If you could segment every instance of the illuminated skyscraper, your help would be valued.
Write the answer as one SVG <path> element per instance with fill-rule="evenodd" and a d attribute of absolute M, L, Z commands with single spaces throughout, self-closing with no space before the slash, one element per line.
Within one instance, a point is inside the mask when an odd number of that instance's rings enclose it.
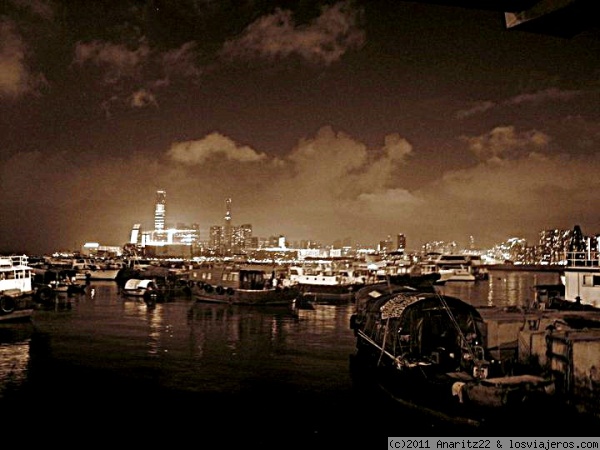
<path fill-rule="evenodd" d="M 164 231 L 165 229 L 166 202 L 166 191 L 162 190 L 157 190 L 156 195 L 155 213 L 154 215 L 155 231 Z"/>
<path fill-rule="evenodd" d="M 130 241 L 131 244 L 138 244 L 140 239 L 140 234 L 141 224 L 137 223 L 138 224 L 134 224 L 134 225 L 131 232 Z"/>
<path fill-rule="evenodd" d="M 225 252 L 229 252 L 232 247 L 232 230 L 231 219 L 232 221 L 231 212 L 231 205 L 232 201 L 231 198 L 227 198 L 225 202 L 226 209 L 226 213 L 224 219 L 224 226 L 223 230 L 224 234 L 224 238 L 223 243 L 225 247 Z"/>

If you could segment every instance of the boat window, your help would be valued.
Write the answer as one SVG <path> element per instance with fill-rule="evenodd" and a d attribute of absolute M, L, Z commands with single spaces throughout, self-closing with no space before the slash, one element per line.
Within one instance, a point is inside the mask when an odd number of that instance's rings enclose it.
<path fill-rule="evenodd" d="M 600 276 L 593 276 L 593 286 L 600 286 Z"/>

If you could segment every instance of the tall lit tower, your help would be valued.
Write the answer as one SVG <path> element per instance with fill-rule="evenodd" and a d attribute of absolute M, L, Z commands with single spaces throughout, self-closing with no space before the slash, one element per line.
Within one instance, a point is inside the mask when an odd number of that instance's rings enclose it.
<path fill-rule="evenodd" d="M 225 202 L 226 209 L 226 213 L 224 219 L 224 238 L 225 250 L 226 252 L 230 250 L 232 246 L 232 230 L 231 219 L 232 221 L 231 212 L 231 205 L 232 201 L 231 198 L 227 198 Z"/>
<path fill-rule="evenodd" d="M 162 190 L 157 190 L 156 195 L 155 212 L 154 216 L 155 230 L 158 231 L 164 231 L 165 227 L 166 203 L 166 191 Z"/>

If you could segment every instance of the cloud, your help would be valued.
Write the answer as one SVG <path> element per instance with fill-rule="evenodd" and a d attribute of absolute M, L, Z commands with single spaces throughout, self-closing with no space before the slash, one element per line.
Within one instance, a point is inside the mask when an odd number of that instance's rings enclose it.
<path fill-rule="evenodd" d="M 26 59 L 27 53 L 27 46 L 18 32 L 16 25 L 10 21 L 0 19 L 0 97 L 16 98 L 29 93 L 37 93 L 42 86 L 46 85 L 46 81 L 43 75 L 32 73 L 27 65 Z"/>
<path fill-rule="evenodd" d="M 163 70 L 167 76 L 167 78 L 171 78 L 175 76 L 187 78 L 196 78 L 202 75 L 202 69 L 195 63 L 197 47 L 197 42 L 190 41 L 181 45 L 179 48 L 174 49 L 164 52 L 160 57 L 162 60 L 162 66 Z"/>
<path fill-rule="evenodd" d="M 40 0 L 11 0 L 14 5 L 32 12 L 33 14 L 46 20 L 52 20 L 54 17 L 54 11 L 52 3 L 50 1 Z"/>
<path fill-rule="evenodd" d="M 96 40 L 89 42 L 78 42 L 75 47 L 75 52 L 73 64 L 82 66 L 89 63 L 102 68 L 105 70 L 103 81 L 106 83 L 113 84 L 118 82 L 124 78 L 136 78 L 139 74 L 142 66 L 146 63 L 150 53 L 150 47 L 143 41 L 138 43 L 137 48 L 129 48 L 123 44 L 115 44 Z"/>
<path fill-rule="evenodd" d="M 583 94 L 583 91 L 569 90 L 562 90 L 555 88 L 550 88 L 529 94 L 521 94 L 507 100 L 502 104 L 508 105 L 512 105 L 526 103 L 532 103 L 537 104 L 548 101 L 564 101 L 573 99 Z"/>
<path fill-rule="evenodd" d="M 195 80 L 200 76 L 202 72 L 195 62 L 196 43 L 188 42 L 177 48 L 161 52 L 151 48 L 146 39 L 140 38 L 134 46 L 119 44 L 97 40 L 89 42 L 77 42 L 72 63 L 72 67 L 82 68 L 90 65 L 101 69 L 103 73 L 101 80 L 103 85 L 111 88 L 107 98 L 100 104 L 108 117 L 112 116 L 113 110 L 117 105 L 138 108 L 159 104 L 157 96 L 161 90 L 170 85 L 174 79 L 181 78 Z M 131 81 L 141 88 L 132 91 Z"/>
<path fill-rule="evenodd" d="M 554 101 L 570 101 L 585 94 L 583 90 L 563 90 L 553 87 L 531 93 L 526 93 L 517 95 L 499 102 L 489 101 L 474 102 L 469 108 L 460 110 L 455 113 L 456 119 L 464 119 L 471 116 L 487 112 L 495 108 L 518 105 L 525 104 L 529 104 L 538 105 L 542 103 Z"/>
<path fill-rule="evenodd" d="M 327 65 L 337 61 L 350 49 L 359 48 L 364 44 L 365 34 L 359 27 L 361 12 L 353 7 L 352 2 L 340 2 L 331 6 L 326 6 L 322 9 L 321 14 L 310 23 L 303 25 L 297 25 L 293 19 L 291 11 L 277 8 L 273 14 L 261 17 L 247 27 L 238 38 L 227 41 L 222 48 L 221 56 L 227 59 L 252 59 L 256 57 L 270 59 L 297 55 L 308 61 Z"/>
<path fill-rule="evenodd" d="M 252 162 L 258 162 L 265 159 L 267 155 L 258 152 L 247 146 L 238 146 L 234 141 L 227 137 L 215 132 L 199 140 L 173 143 L 168 152 L 168 156 L 174 161 L 189 164 L 201 164 L 208 160 L 215 155 L 220 158 L 227 160 L 245 163 Z"/>
<path fill-rule="evenodd" d="M 466 109 L 460 110 L 455 113 L 455 117 L 459 119 L 463 119 L 473 115 L 481 114 L 495 107 L 497 103 L 490 101 L 483 101 L 479 102 L 475 102 L 470 108 Z"/>
<path fill-rule="evenodd" d="M 583 158 L 544 154 L 542 144 L 548 137 L 538 138 L 536 132 L 517 132 L 512 127 L 496 128 L 483 135 L 466 137 L 462 151 L 469 151 L 475 142 L 482 156 L 478 162 L 469 167 L 441 172 L 429 183 L 416 187 L 407 182 L 405 175 L 415 170 L 412 145 L 397 133 L 385 135 L 380 146 L 370 147 L 348 134 L 325 125 L 312 136 L 301 139 L 295 147 L 277 157 L 259 151 L 216 132 L 199 139 L 173 144 L 159 156 L 137 153 L 98 157 L 91 152 L 80 152 L 75 160 L 68 151 L 47 155 L 42 151 L 23 151 L 4 161 L 0 168 L 1 208 L 16 212 L 0 219 L 5 235 L 25 234 L 30 245 L 72 248 L 73 244 L 93 240 L 108 245 L 124 245 L 133 222 L 151 226 L 154 192 L 159 187 L 168 190 L 168 222 L 199 223 L 205 239 L 210 226 L 222 223 L 225 198 L 233 198 L 232 210 L 235 224 L 252 223 L 256 236 L 285 235 L 289 240 L 312 239 L 327 243 L 348 235 L 355 242 L 374 244 L 387 235 L 406 234 L 411 250 L 426 240 L 467 241 L 472 234 L 478 245 L 495 244 L 514 234 L 527 237 L 546 227 L 572 227 L 575 222 L 590 229 L 597 219 L 588 206 L 595 204 L 600 181 L 595 181 L 600 167 L 600 155 Z M 33 228 L 22 226 L 28 223 L 45 223 L 43 235 Z M 27 190 L 22 189 L 23 173 L 27 173 Z M 496 150 L 504 147 L 518 149 L 512 153 Z M 531 146 L 539 151 L 520 151 Z M 65 216 L 71 217 L 67 223 L 62 223 Z"/>
<path fill-rule="evenodd" d="M 130 106 L 137 108 L 141 108 L 152 105 L 154 106 L 158 106 L 155 96 L 150 92 L 144 89 L 140 89 L 132 94 L 130 97 Z"/>
<path fill-rule="evenodd" d="M 469 149 L 481 160 L 495 159 L 518 158 L 523 152 L 528 153 L 537 151 L 546 147 L 550 141 L 550 137 L 544 133 L 534 130 L 518 133 L 513 126 L 507 126 L 503 127 L 496 127 L 488 133 L 484 135 L 472 137 L 462 136 L 461 139 L 467 143 Z"/>

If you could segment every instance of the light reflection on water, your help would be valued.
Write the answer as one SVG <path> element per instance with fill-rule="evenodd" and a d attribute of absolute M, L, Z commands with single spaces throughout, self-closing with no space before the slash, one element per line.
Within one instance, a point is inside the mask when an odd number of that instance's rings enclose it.
<path fill-rule="evenodd" d="M 27 379 L 29 360 L 30 358 L 29 351 L 31 336 L 33 330 L 30 324 L 20 324 L 6 325 L 0 325 L 0 399 L 21 387 Z"/>
<path fill-rule="evenodd" d="M 488 280 L 473 282 L 449 282 L 442 286 L 438 287 L 439 292 L 457 297 L 469 302 L 476 306 L 513 306 L 526 307 L 530 305 L 534 298 L 534 285 L 539 284 L 554 284 L 560 282 L 559 272 L 541 271 L 517 271 L 491 270 Z"/>

